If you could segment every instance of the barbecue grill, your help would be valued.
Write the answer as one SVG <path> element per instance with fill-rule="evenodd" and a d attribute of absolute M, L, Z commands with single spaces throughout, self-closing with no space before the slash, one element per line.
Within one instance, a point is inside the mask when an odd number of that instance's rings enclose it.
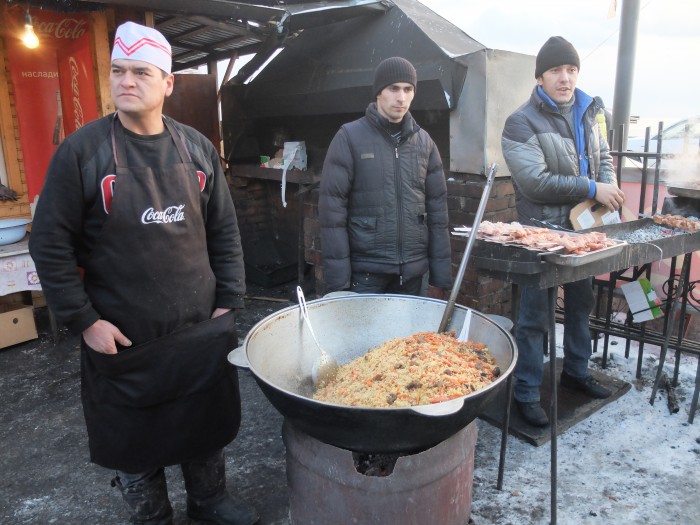
<path fill-rule="evenodd" d="M 574 257 L 574 263 L 562 257 L 552 258 L 550 254 L 521 247 L 481 240 L 477 242 L 472 260 L 476 267 L 489 273 L 496 278 L 519 285 L 538 288 L 548 288 L 590 277 L 642 265 L 667 258 L 694 252 L 700 248 L 700 232 L 690 233 L 676 230 L 673 235 L 665 235 L 642 243 L 628 242 L 620 249 L 602 257 L 593 253 Z M 624 239 L 624 234 L 640 231 L 655 225 L 652 219 L 642 219 L 628 222 L 597 227 L 591 230 L 603 232 L 613 239 Z"/>
<path fill-rule="evenodd" d="M 674 235 L 665 234 L 661 237 L 646 239 L 643 243 L 629 242 L 603 256 L 592 254 L 581 255 L 574 261 L 552 256 L 546 252 L 479 239 L 474 248 L 472 262 L 476 268 L 492 277 L 514 284 L 548 290 L 550 318 L 548 340 L 551 363 L 556 359 L 555 313 L 556 291 L 559 285 L 602 274 L 620 272 L 632 267 L 642 266 L 648 263 L 670 257 L 693 253 L 700 248 L 700 231 L 692 233 L 678 232 Z M 550 366 L 550 377 L 552 404 L 550 417 L 551 433 L 551 498 L 552 522 L 556 524 L 557 472 L 557 405 L 556 366 Z M 626 223 L 601 226 L 593 229 L 614 238 L 622 238 L 630 232 L 639 232 L 656 224 L 650 218 Z M 652 404 L 660 380 L 666 350 L 669 344 L 670 331 L 666 331 L 652 396 Z M 700 385 L 696 380 L 696 387 L 691 406 L 690 423 L 697 405 Z M 685 257 L 683 276 L 689 274 L 690 257 Z M 679 301 L 673 301 L 670 316 L 674 314 Z M 683 290 L 685 285 L 682 278 L 678 288 Z M 502 443 L 501 457 L 505 452 L 505 443 Z M 458 240 L 453 246 L 462 247 Z M 606 326 L 610 324 L 609 317 Z"/>
<path fill-rule="evenodd" d="M 672 258 L 675 266 L 675 257 L 685 256 L 677 294 L 681 301 L 673 300 L 674 294 L 670 289 L 666 319 L 673 319 L 680 302 L 683 317 L 687 296 L 692 255 L 700 249 L 700 231 L 690 232 L 659 226 L 650 218 L 637 220 L 597 227 L 593 230 L 606 233 L 609 238 L 625 240 L 626 244 L 621 249 L 603 257 L 580 256 L 578 264 L 561 264 L 561 260 L 553 259 L 542 252 L 481 240 L 476 244 L 472 258 L 475 267 L 495 278 L 517 285 L 551 290 L 563 284 L 598 275 L 611 274 L 610 290 L 615 287 L 615 282 L 628 269 L 635 268 L 633 280 L 642 273 L 637 269 L 656 261 Z M 662 370 L 666 350 L 670 343 L 671 329 L 666 325 L 661 339 L 662 351 L 651 401 L 653 403 Z M 623 336 L 629 332 L 614 326 L 608 314 L 603 323 L 596 323 L 596 329 L 606 334 L 606 350 L 608 334 L 612 331 Z M 690 410 L 689 422 L 693 421 L 694 413 L 697 406 L 700 384 L 697 383 Z M 700 356 L 696 346 L 683 345 L 680 340 L 675 347 L 677 351 L 688 351 Z M 607 311 L 611 312 L 612 294 L 609 294 Z M 645 236 L 644 232 L 652 232 L 651 236 Z M 603 367 L 606 359 L 606 352 L 603 357 Z M 552 340 L 550 346 L 555 346 Z"/>
<path fill-rule="evenodd" d="M 560 262 L 533 250 L 481 240 L 475 246 L 472 261 L 477 268 L 493 277 L 518 285 L 545 289 L 589 277 L 607 274 L 612 274 L 611 290 L 615 287 L 615 279 L 620 279 L 626 270 L 635 268 L 633 280 L 638 277 L 645 266 L 653 262 L 671 258 L 675 268 L 675 258 L 686 255 L 681 273 L 684 279 L 678 286 L 681 298 L 686 299 L 692 255 L 700 249 L 700 231 L 689 232 L 658 225 L 650 218 L 636 220 L 593 228 L 604 233 L 611 238 L 627 241 L 623 248 L 604 257 L 580 256 L 578 265 L 555 264 Z M 606 334 L 606 350 L 608 330 L 616 330 L 616 335 L 625 335 L 625 329 L 615 327 L 608 316 L 603 322 L 597 322 L 595 327 Z M 667 318 L 673 318 L 672 304 L 669 300 Z M 699 353 L 692 347 L 688 348 L 678 344 L 679 349 Z M 612 295 L 609 294 L 607 312 L 611 310 Z M 689 419 L 692 423 L 693 409 Z M 675 294 L 669 292 L 670 299 Z M 603 367 L 606 356 L 604 352 Z"/>

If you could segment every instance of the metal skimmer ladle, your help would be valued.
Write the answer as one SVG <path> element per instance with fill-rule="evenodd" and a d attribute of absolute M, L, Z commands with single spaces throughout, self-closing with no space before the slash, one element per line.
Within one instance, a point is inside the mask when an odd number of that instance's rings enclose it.
<path fill-rule="evenodd" d="M 315 386 L 326 383 L 333 378 L 337 371 L 339 365 L 335 359 L 324 351 L 319 342 L 315 334 L 309 318 L 304 294 L 301 287 L 297 285 L 297 295 L 302 317 L 305 322 L 314 341 L 320 352 L 319 356 L 314 361 L 311 371 L 312 380 Z"/>
<path fill-rule="evenodd" d="M 478 207 L 467 243 L 459 268 L 455 277 L 451 292 L 443 314 L 441 322 L 437 331 L 440 332 L 445 332 L 451 320 L 453 314 L 457 296 L 466 270 L 472 249 L 474 245 L 494 180 L 497 167 L 495 163 L 492 163 L 488 174 L 480 202 Z"/>

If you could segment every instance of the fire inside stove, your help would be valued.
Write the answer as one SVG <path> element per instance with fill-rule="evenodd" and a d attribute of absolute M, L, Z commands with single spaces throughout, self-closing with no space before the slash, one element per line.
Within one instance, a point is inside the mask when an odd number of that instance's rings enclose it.
<path fill-rule="evenodd" d="M 352 454 L 355 468 L 357 472 L 366 476 L 385 477 L 391 475 L 399 458 L 407 454 L 378 454 L 353 452 Z"/>

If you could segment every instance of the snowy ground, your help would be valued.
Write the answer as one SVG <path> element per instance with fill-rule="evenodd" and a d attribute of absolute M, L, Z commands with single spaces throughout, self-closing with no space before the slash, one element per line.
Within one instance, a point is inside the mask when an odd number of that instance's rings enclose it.
<path fill-rule="evenodd" d="M 627 393 L 558 437 L 557 524 L 571 525 L 700 525 L 700 412 L 692 424 L 687 424 L 698 359 L 685 356 L 680 364 L 680 384 L 676 389 L 680 411 L 670 415 L 665 392 L 660 390 L 654 405 L 648 404 L 658 360 L 658 350 L 646 345 L 641 380 L 635 380 L 637 346 L 633 345 L 629 360 L 624 357 L 624 341 L 613 339 L 605 373 L 633 384 Z M 108 485 L 113 473 L 90 463 L 79 396 L 78 338 L 61 336 L 58 344 L 48 335 L 48 316 L 41 315 L 40 338 L 0 351 L 0 389 L 4 396 L 0 408 L 0 484 L 0 525 L 115 525 L 127 522 L 126 509 L 117 491 Z M 475 462 L 472 514 L 474 525 L 547 525 L 550 521 L 550 444 L 536 447 L 509 436 L 503 490 L 496 490 L 501 431 L 480 419 Z M 289 511 L 284 447 L 280 434 L 282 418 L 263 395 L 249 372 L 240 372 L 244 412 L 242 430 L 227 451 L 228 483 L 260 510 L 260 525 L 289 525 Z M 247 333 L 253 323 L 287 305 L 277 302 L 250 300 L 238 320 L 241 333 Z M 178 525 L 195 525 L 185 517 L 185 490 L 178 467 L 168 467 L 168 483 Z M 254 294 L 284 298 L 289 294 L 281 287 L 277 290 L 253 290 Z M 672 377 L 674 361 L 670 354 L 664 370 Z M 594 367 L 603 355 L 594 354 Z"/>
<path fill-rule="evenodd" d="M 688 420 L 698 362 L 694 356 L 682 356 L 680 364 L 679 384 L 675 390 L 681 410 L 674 414 L 669 411 L 666 391 L 659 389 L 653 407 L 649 402 L 658 362 L 659 347 L 645 345 L 641 379 L 635 379 L 638 347 L 633 343 L 629 358 L 624 357 L 624 340 L 611 338 L 607 368 L 603 372 L 633 384 L 630 391 L 558 437 L 557 523 L 567 525 L 612 524 L 637 525 L 681 525 L 700 524 L 700 412 L 696 413 L 694 424 L 689 424 Z M 503 489 L 496 489 L 501 433 L 498 429 L 480 420 L 475 464 L 472 516 L 475 525 L 497 525 L 548 524 L 551 518 L 550 443 L 535 447 L 509 435 Z M 670 350 L 664 368 L 671 379 L 675 360 Z M 593 366 L 598 368 L 602 355 L 602 341 L 593 357 Z M 561 325 L 558 325 L 558 356 L 562 356 L 561 341 Z"/>

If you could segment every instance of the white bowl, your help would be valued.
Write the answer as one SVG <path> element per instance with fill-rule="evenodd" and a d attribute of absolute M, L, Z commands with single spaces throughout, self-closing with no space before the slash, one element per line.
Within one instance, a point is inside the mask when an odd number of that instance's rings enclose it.
<path fill-rule="evenodd" d="M 2 219 L 0 222 L 0 245 L 8 245 L 19 241 L 23 239 L 27 231 L 25 226 L 32 221 L 29 219 Z"/>

